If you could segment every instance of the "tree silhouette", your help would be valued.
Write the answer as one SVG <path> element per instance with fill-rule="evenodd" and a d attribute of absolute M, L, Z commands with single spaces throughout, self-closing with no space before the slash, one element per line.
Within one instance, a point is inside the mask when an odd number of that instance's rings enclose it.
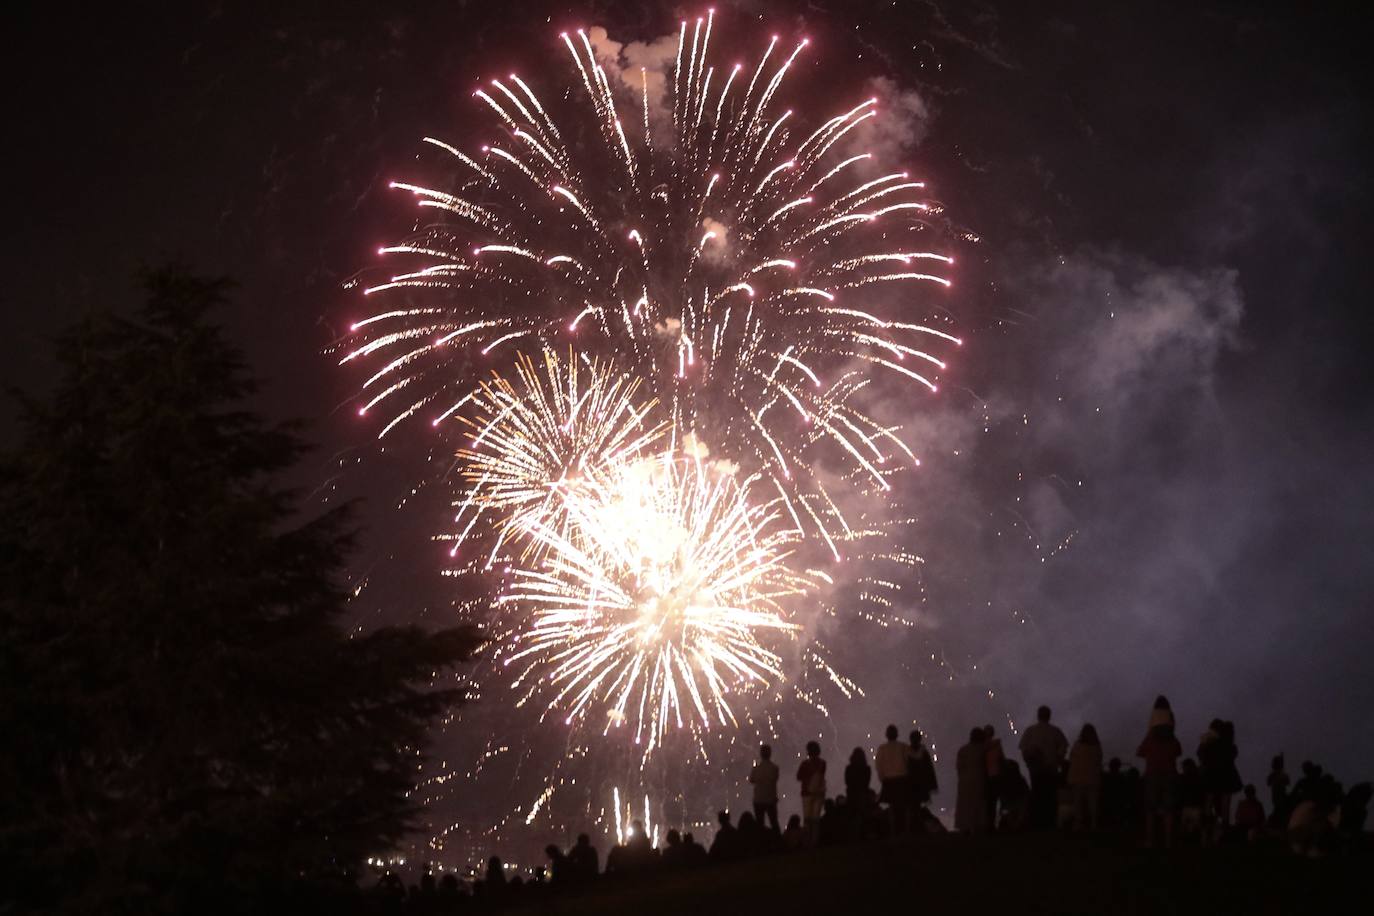
<path fill-rule="evenodd" d="M 352 536 L 346 507 L 304 522 L 301 496 L 275 482 L 305 451 L 294 425 L 271 425 L 242 405 L 256 387 L 239 352 L 210 320 L 229 285 L 167 268 L 146 277 L 147 302 L 136 321 L 105 313 L 85 319 L 59 339 L 58 355 L 64 375 L 54 395 L 42 401 L 23 397 L 23 442 L 0 464 L 0 784 L 0 854 L 17 900 L 46 908 L 143 912 L 248 910 L 329 881 L 401 838 L 417 812 L 408 798 L 429 720 L 461 697 L 433 686 L 438 674 L 466 657 L 476 643 L 468 631 L 391 628 L 354 636 L 344 629 L 347 595 L 339 576 Z"/>

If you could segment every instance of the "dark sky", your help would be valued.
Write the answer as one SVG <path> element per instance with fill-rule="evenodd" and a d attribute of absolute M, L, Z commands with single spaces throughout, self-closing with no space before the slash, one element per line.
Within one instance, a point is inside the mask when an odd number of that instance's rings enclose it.
<path fill-rule="evenodd" d="M 932 443 L 907 497 L 919 510 L 929 632 L 891 654 L 938 651 L 953 683 L 936 686 L 899 658 L 863 655 L 874 717 L 918 717 L 946 747 L 980 719 L 1025 719 L 1042 699 L 1070 726 L 1094 718 L 1114 753 L 1127 754 L 1156 692 L 1174 698 L 1186 746 L 1213 715 L 1235 720 L 1247 778 L 1259 781 L 1270 753 L 1325 760 L 1347 781 L 1374 776 L 1369 648 L 1374 642 L 1374 416 L 1371 401 L 1369 86 L 1357 77 L 1363 30 L 1337 14 L 1243 4 L 825 2 L 716 3 L 719 19 L 745 29 L 811 35 L 815 51 L 797 77 L 823 100 L 836 84 L 858 97 L 873 76 L 897 104 L 891 142 L 978 241 L 962 253 L 952 305 L 965 331 L 965 351 L 941 397 L 913 417 L 901 402 L 888 406 Z M 308 417 L 322 450 L 301 481 L 368 498 L 368 530 L 358 574 L 408 560 L 427 570 L 443 502 L 426 490 L 410 501 L 410 482 L 424 478 L 423 456 L 378 452 L 345 403 L 358 381 L 322 352 L 362 307 L 341 285 L 408 225 L 404 204 L 384 187 L 413 163 L 421 135 L 468 136 L 477 117 L 469 87 L 493 68 L 535 70 L 552 58 L 561 27 L 600 24 L 622 41 L 655 38 L 698 9 L 662 4 L 445 3 L 176 5 L 172 13 L 111 5 L 79 15 L 52 3 L 19 15 L 6 56 L 9 242 L 5 245 L 0 382 L 42 389 L 52 372 L 44 341 L 87 306 L 133 302 L 135 268 L 174 257 L 242 284 L 227 322 L 266 382 L 261 406 L 274 415 Z M 443 613 L 438 577 L 409 594 L 387 590 L 368 611 L 388 620 Z M 0 412 L 10 442 L 13 411 Z"/>

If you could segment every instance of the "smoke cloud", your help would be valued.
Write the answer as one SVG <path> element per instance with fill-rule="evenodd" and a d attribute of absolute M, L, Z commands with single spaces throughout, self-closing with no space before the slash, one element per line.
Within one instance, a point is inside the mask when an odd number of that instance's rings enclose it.
<path fill-rule="evenodd" d="M 876 115 L 866 120 L 848 135 L 846 144 L 847 156 L 870 152 L 873 156 L 865 166 L 870 171 L 888 171 L 905 166 L 911 155 L 926 138 L 934 115 L 924 96 L 913 88 L 902 86 L 887 77 L 877 77 L 868 81 L 865 88 L 871 98 L 876 100 Z"/>
<path fill-rule="evenodd" d="M 651 125 L 662 125 L 666 119 L 667 81 L 675 62 L 678 44 L 678 33 L 669 33 L 647 42 L 635 41 L 627 44 L 613 40 L 604 26 L 594 26 L 588 32 L 588 38 L 598 61 L 605 70 L 613 86 L 620 86 L 630 91 L 637 102 L 647 93 Z"/>
<path fill-rule="evenodd" d="M 1134 747 L 1142 709 L 1175 678 L 1176 644 L 1208 629 L 1228 568 L 1266 509 L 1246 496 L 1247 481 L 1218 484 L 1219 472 L 1237 446 L 1217 391 L 1218 365 L 1239 344 L 1243 302 L 1234 270 L 1168 267 L 1122 251 L 1086 248 L 1049 261 L 1033 258 L 1007 261 L 995 282 L 1012 307 L 969 336 L 938 396 L 913 408 L 908 394 L 894 393 L 878 407 L 887 423 L 900 423 L 924 462 L 903 484 L 901 500 L 920 514 L 912 543 L 926 559 L 921 581 L 908 584 L 931 630 L 916 634 L 907 657 L 931 657 L 947 683 L 937 695 L 940 721 L 935 737 L 957 742 L 967 725 L 995 718 L 1022 725 L 1034 703 L 1049 702 L 1066 722 L 1094 721 L 1114 748 Z M 1151 681 L 1122 683 L 1121 672 L 1142 670 L 1141 653 L 1157 652 Z M 875 691 L 898 690 L 911 671 Z"/>

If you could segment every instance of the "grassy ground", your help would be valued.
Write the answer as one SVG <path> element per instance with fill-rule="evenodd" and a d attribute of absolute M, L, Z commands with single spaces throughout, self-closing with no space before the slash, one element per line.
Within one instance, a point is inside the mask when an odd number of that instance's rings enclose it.
<path fill-rule="evenodd" d="M 637 876 L 551 896 L 529 896 L 510 912 L 533 914 L 612 914 L 718 916 L 737 913 L 850 915 L 896 901 L 905 913 L 1112 914 L 1255 914 L 1324 912 L 1345 901 L 1346 912 L 1370 912 L 1368 877 L 1374 856 L 1366 854 L 1318 860 L 1299 859 L 1280 849 L 1235 848 L 1151 853 L 1096 839 L 1052 835 L 974 839 L 952 836 L 818 850 L 699 870 Z"/>

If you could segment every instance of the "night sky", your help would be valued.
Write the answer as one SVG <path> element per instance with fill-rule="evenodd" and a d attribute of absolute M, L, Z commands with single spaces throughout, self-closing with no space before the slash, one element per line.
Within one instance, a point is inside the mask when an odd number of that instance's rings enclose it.
<path fill-rule="evenodd" d="M 966 342 L 938 397 L 882 405 L 923 441 L 923 466 L 903 495 L 918 517 L 910 545 L 926 559 L 918 634 L 852 650 L 869 696 L 836 726 L 834 758 L 890 721 L 918 720 L 947 755 L 976 723 L 1028 722 L 1038 702 L 1052 704 L 1067 730 L 1094 720 L 1112 754 L 1130 756 L 1157 692 L 1173 698 L 1187 750 L 1214 715 L 1235 721 L 1244 778 L 1260 783 L 1271 753 L 1324 761 L 1346 784 L 1374 775 L 1369 647 L 1374 644 L 1374 480 L 1368 85 L 1356 77 L 1364 34 L 1351 19 L 1246 4 L 717 2 L 718 22 L 747 33 L 811 36 L 792 90 L 820 116 L 876 90 L 892 115 L 878 140 L 926 180 L 955 223 L 979 241 L 962 243 L 950 305 Z M 325 351 L 365 309 L 348 279 L 377 273 L 376 248 L 408 231 L 410 199 L 385 188 L 413 168 L 422 135 L 471 140 L 487 122 L 469 92 L 484 75 L 564 66 L 559 30 L 601 24 L 619 41 L 652 40 L 704 8 L 601 2 L 482 3 L 194 5 L 146 14 L 113 5 L 82 16 L 55 4 L 19 15 L 5 59 L 10 162 L 0 382 L 42 391 L 54 374 L 46 340 L 88 307 L 136 302 L 135 270 L 173 258 L 241 284 L 225 321 L 265 382 L 259 407 L 274 417 L 306 417 L 319 448 L 297 480 L 318 501 L 363 497 L 366 533 L 355 562 L 359 623 L 445 619 L 448 598 L 433 535 L 447 516 L 426 443 L 381 450 L 353 408 L 358 377 Z M 14 410 L 0 414 L 10 444 Z"/>

